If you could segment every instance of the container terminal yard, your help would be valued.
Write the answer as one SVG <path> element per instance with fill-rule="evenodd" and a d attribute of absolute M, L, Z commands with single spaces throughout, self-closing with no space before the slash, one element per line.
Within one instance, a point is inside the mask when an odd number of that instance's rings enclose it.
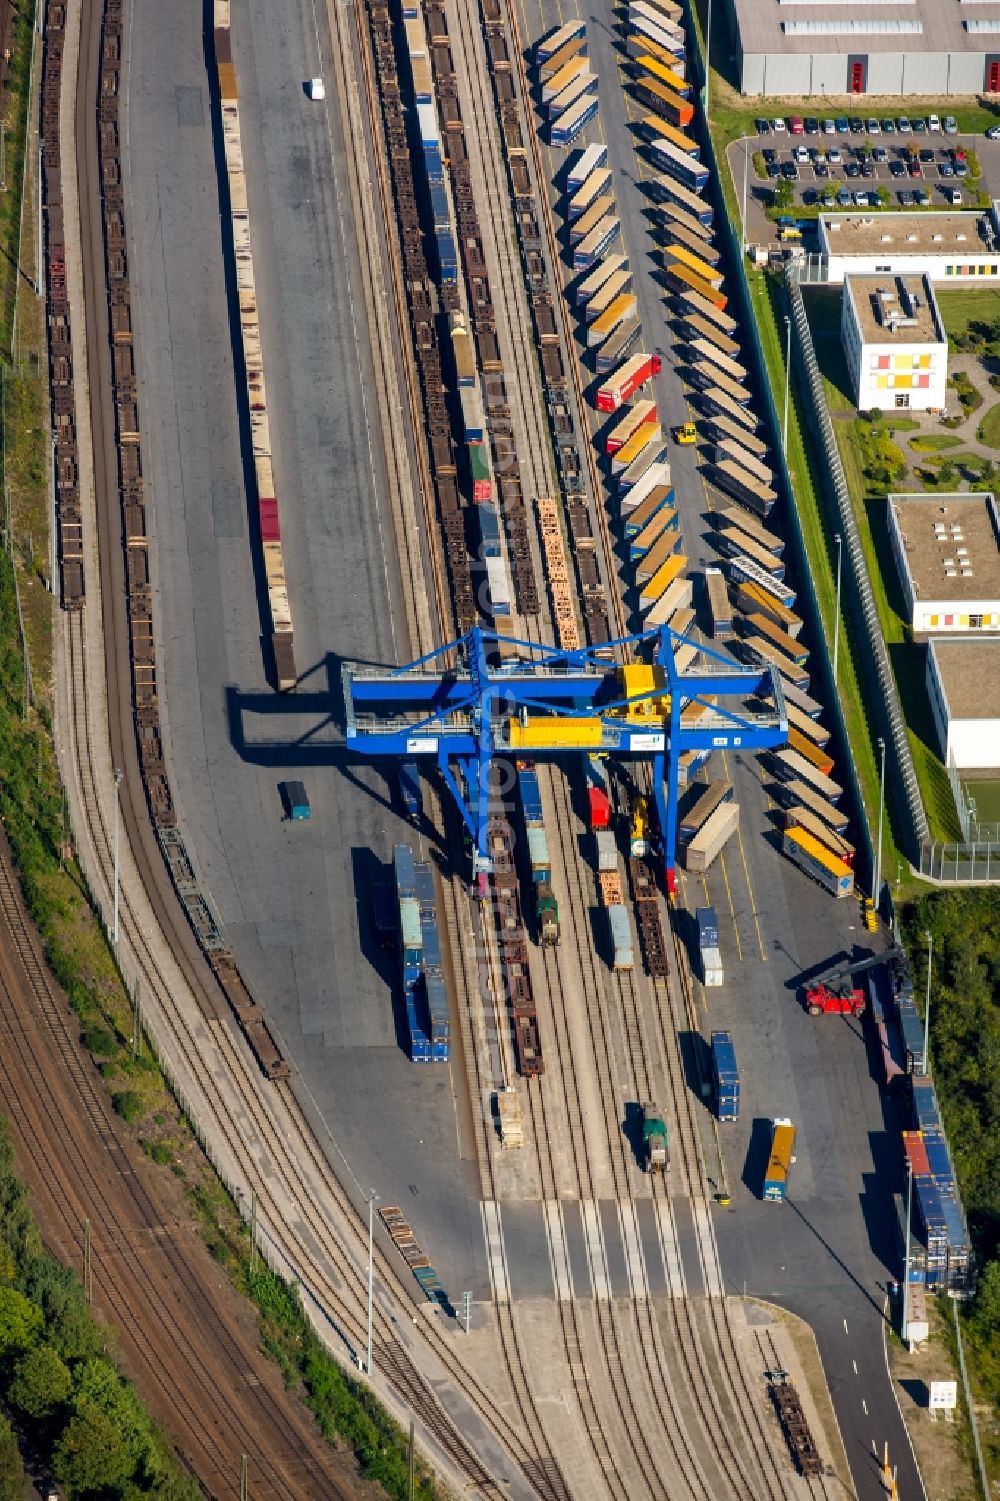
<path fill-rule="evenodd" d="M 357 3 L 46 1 L 41 119 L 59 594 L 57 738 L 79 852 L 97 903 L 119 923 L 118 958 L 171 1080 L 271 1265 L 295 1282 L 323 1341 L 371 1384 L 457 1493 L 549 1497 L 881 1497 L 886 1445 L 906 1501 L 924 1493 L 887 1372 L 888 1287 L 901 1276 L 896 1197 L 913 1174 L 922 1283 L 964 1290 L 974 1276 L 905 966 L 863 901 L 871 881 L 823 718 L 824 677 L 801 609 L 780 493 L 720 255 L 685 15 L 672 0 L 644 0 L 593 19 L 535 0 L 361 0 Z M 278 1417 L 231 1435 L 207 1407 L 165 1412 L 196 1472 L 217 1495 L 238 1492 L 204 1470 L 203 1452 L 256 1452 L 274 1495 L 341 1495 L 318 1459 L 278 1480 L 289 1438 Z"/>

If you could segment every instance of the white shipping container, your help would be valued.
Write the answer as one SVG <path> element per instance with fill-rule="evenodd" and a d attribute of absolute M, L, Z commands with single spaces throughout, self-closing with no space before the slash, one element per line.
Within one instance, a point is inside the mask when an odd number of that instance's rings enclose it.
<path fill-rule="evenodd" d="M 704 984 L 705 988 L 714 988 L 721 987 L 724 983 L 724 970 L 720 967 L 710 968 L 705 965 L 704 972 Z"/>
<path fill-rule="evenodd" d="M 509 616 L 511 607 L 510 587 L 505 564 L 502 558 L 486 558 L 485 563 L 493 615 Z"/>
<path fill-rule="evenodd" d="M 670 468 L 668 463 L 656 463 L 643 473 L 642 478 L 631 487 L 621 502 L 621 514 L 626 515 L 633 511 L 656 488 L 661 486 L 670 487 Z"/>
<path fill-rule="evenodd" d="M 730 837 L 735 833 L 739 823 L 739 804 L 728 801 L 717 808 L 687 846 L 686 866 L 689 871 L 706 872 Z"/>
<path fill-rule="evenodd" d="M 435 107 L 432 103 L 417 104 L 417 114 L 422 145 L 435 144 L 439 145 L 440 140 Z"/>
<path fill-rule="evenodd" d="M 596 831 L 595 836 L 597 855 L 597 867 L 599 871 L 613 871 L 617 870 L 618 858 L 614 832 L 610 829 Z"/>

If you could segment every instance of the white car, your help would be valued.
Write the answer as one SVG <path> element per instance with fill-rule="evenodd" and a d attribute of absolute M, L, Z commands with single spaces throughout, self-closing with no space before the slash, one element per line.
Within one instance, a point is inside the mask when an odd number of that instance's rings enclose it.
<path fill-rule="evenodd" d="M 772 126 L 772 131 L 777 134 L 786 132 L 787 128 L 785 119 L 781 117 L 773 119 Z"/>
<path fill-rule="evenodd" d="M 941 129 L 941 123 L 940 119 L 935 113 L 927 117 L 927 125 L 929 133 L 940 133 Z"/>
<path fill-rule="evenodd" d="M 830 164 L 839 165 L 842 160 L 842 155 L 839 148 L 833 147 L 828 152 L 827 159 Z"/>
<path fill-rule="evenodd" d="M 827 135 L 834 134 L 836 130 L 835 121 L 829 117 L 822 120 L 822 132 Z"/>
<path fill-rule="evenodd" d="M 948 115 L 944 121 L 944 132 L 950 134 L 958 134 L 958 129 L 957 120 L 952 116 Z"/>
<path fill-rule="evenodd" d="M 325 86 L 321 78 L 313 78 L 308 81 L 306 88 L 308 96 L 314 102 L 322 101 L 325 97 Z"/>
<path fill-rule="evenodd" d="M 985 133 L 987 139 L 992 140 L 1000 139 L 1000 125 L 995 125 L 997 126 L 990 127 Z"/>

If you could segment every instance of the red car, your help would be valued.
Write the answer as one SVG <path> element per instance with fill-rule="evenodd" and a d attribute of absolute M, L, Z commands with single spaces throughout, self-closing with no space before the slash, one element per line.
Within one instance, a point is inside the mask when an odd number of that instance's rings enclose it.
<path fill-rule="evenodd" d="M 789 124 L 790 133 L 794 135 L 800 135 L 804 133 L 804 122 L 802 117 L 794 115 L 790 117 Z"/>

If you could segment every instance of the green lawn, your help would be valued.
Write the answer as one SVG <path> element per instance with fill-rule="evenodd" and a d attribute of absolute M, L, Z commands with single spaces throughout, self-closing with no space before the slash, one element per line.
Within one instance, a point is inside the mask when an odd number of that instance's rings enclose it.
<path fill-rule="evenodd" d="M 966 797 L 975 800 L 977 819 L 981 825 L 1000 824 L 1000 779 L 983 779 L 973 778 L 963 782 L 962 786 Z"/>
<path fill-rule="evenodd" d="M 952 434 L 927 434 L 909 440 L 909 446 L 915 453 L 934 453 L 961 446 L 962 440 Z"/>
<path fill-rule="evenodd" d="M 951 340 L 965 335 L 971 322 L 975 321 L 988 324 L 1000 319 L 1000 289 L 980 288 L 936 290 L 936 296 L 945 330 Z"/>
<path fill-rule="evenodd" d="M 977 436 L 979 441 L 995 449 L 1000 450 L 1000 401 L 988 409 L 983 417 L 978 429 Z"/>

